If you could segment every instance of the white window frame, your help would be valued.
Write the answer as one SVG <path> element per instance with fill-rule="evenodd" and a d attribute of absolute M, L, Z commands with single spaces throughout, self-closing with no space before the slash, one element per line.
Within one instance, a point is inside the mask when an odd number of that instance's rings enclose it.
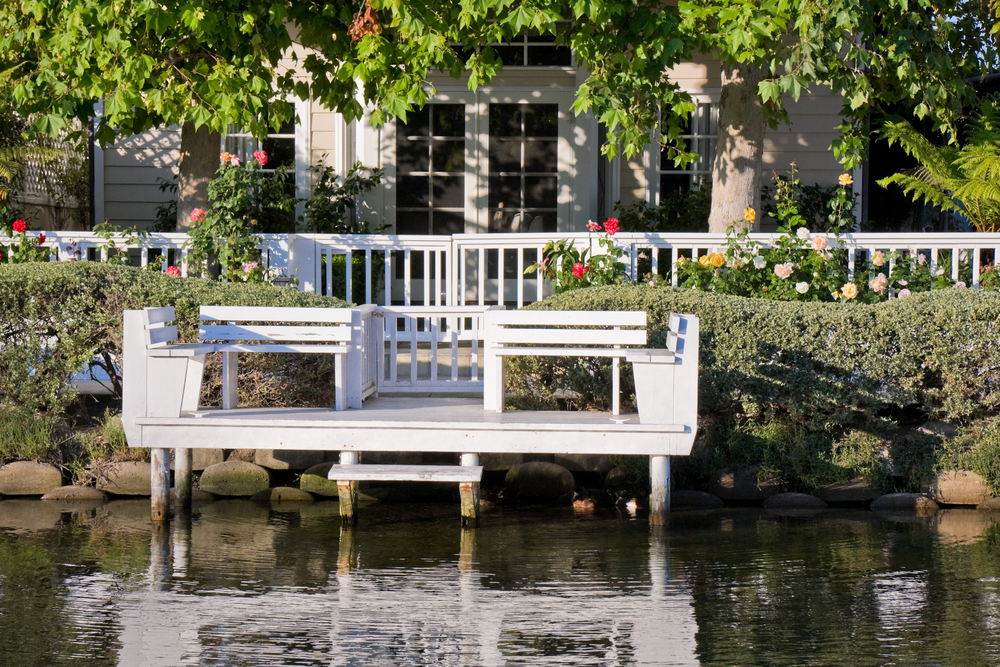
<path fill-rule="evenodd" d="M 698 171 L 682 170 L 674 167 L 670 164 L 668 169 L 662 169 L 661 161 L 661 146 L 659 142 L 660 134 L 657 130 L 644 153 L 645 195 L 646 202 L 653 206 L 658 206 L 660 202 L 660 175 L 666 173 L 687 174 L 693 177 L 700 175 L 710 183 L 713 169 L 712 164 L 714 156 L 710 156 L 710 161 L 707 168 Z M 698 105 L 707 104 L 715 106 L 717 115 L 722 90 L 716 91 L 703 91 L 690 93 L 693 102 Z M 707 137 L 712 136 L 697 132 L 681 135 L 687 138 L 696 137 Z"/>

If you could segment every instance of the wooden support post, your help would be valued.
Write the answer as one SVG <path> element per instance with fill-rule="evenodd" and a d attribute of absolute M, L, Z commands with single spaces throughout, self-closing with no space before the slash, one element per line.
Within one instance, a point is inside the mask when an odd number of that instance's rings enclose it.
<path fill-rule="evenodd" d="M 174 484 L 177 503 L 178 508 L 184 510 L 190 510 L 191 506 L 192 492 L 192 477 L 193 453 L 190 448 L 176 448 L 174 451 L 174 461 L 175 479 Z"/>
<path fill-rule="evenodd" d="M 463 527 L 478 527 L 479 517 L 480 482 L 462 482 L 459 484 L 461 508 L 462 522 Z M 473 467 L 479 466 L 479 455 L 475 453 L 463 453 L 461 456 L 461 465 Z"/>
<path fill-rule="evenodd" d="M 164 522 L 169 521 L 170 471 L 169 449 L 153 448 L 151 452 L 151 517 L 154 522 Z"/>
<path fill-rule="evenodd" d="M 238 366 L 238 352 L 222 352 L 222 365 L 223 409 L 235 409 L 238 404 L 238 392 L 237 388 Z"/>
<path fill-rule="evenodd" d="M 357 496 L 358 482 L 354 481 L 338 480 L 338 490 L 341 516 L 343 525 L 352 526 L 357 524 Z M 359 465 L 359 456 L 357 452 L 342 452 L 340 455 L 340 465 Z"/>
<path fill-rule="evenodd" d="M 650 520 L 652 525 L 667 525 L 670 511 L 670 456 L 650 456 L 650 475 L 651 487 L 650 510 Z"/>

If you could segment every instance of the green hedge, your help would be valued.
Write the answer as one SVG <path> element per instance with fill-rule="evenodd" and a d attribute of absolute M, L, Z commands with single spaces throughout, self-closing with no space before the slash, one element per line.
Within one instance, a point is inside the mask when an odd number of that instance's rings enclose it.
<path fill-rule="evenodd" d="M 191 278 L 175 278 L 155 271 L 87 262 L 55 262 L 0 266 L 0 401 L 43 412 L 59 414 L 76 398 L 68 381 L 75 374 L 86 369 L 95 355 L 110 373 L 117 392 L 121 390 L 116 361 L 120 358 L 123 310 L 172 305 L 176 308 L 178 327 L 182 340 L 194 341 L 197 337 L 198 308 L 202 305 L 242 305 L 346 307 L 343 301 L 263 284 L 223 283 Z M 306 355 L 255 355 L 241 366 L 241 399 L 249 405 L 326 404 L 332 382 L 332 360 L 302 358 Z M 219 362 L 209 363 L 204 399 L 210 404 L 218 401 L 220 392 L 218 378 Z"/>
<path fill-rule="evenodd" d="M 776 478 L 788 488 L 811 488 L 861 475 L 885 488 L 893 483 L 886 471 L 885 458 L 892 458 L 911 488 L 931 470 L 949 465 L 940 439 L 905 428 L 930 418 L 971 426 L 996 418 L 1000 400 L 1000 293 L 957 289 L 936 291 L 876 305 L 795 303 L 750 299 L 679 289 L 628 285 L 574 290 L 528 307 L 561 310 L 646 310 L 651 346 L 663 346 L 669 312 L 695 313 L 701 320 L 701 363 L 699 407 L 703 419 L 695 475 L 710 476 L 723 467 L 755 466 L 760 476 Z M 511 403 L 537 407 L 556 405 L 556 388 L 577 391 L 576 408 L 606 408 L 604 389 L 608 365 L 590 360 L 518 358 L 509 363 L 509 384 L 518 394 Z M 631 373 L 622 374 L 628 392 Z"/>

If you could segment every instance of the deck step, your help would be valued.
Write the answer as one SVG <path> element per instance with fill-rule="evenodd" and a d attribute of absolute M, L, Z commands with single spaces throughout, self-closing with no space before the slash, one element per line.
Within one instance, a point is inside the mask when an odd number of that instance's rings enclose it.
<path fill-rule="evenodd" d="M 328 479 L 338 481 L 417 481 L 440 482 L 478 482 L 482 479 L 483 466 L 404 465 L 363 464 L 355 465 L 334 464 L 329 470 Z"/>

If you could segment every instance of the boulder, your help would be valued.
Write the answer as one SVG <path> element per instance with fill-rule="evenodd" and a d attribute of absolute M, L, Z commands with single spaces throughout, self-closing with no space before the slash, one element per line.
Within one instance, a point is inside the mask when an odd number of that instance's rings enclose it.
<path fill-rule="evenodd" d="M 520 464 L 510 469 L 507 474 L 504 484 L 509 488 L 516 498 L 523 500 L 535 499 L 540 500 L 560 500 L 565 498 L 567 504 L 571 501 L 576 482 L 571 472 L 558 464 L 538 461 Z"/>
<path fill-rule="evenodd" d="M 32 461 L 16 461 L 0 467 L 0 494 L 7 496 L 43 495 L 63 485 L 62 475 L 59 469 L 49 464 Z"/>
<path fill-rule="evenodd" d="M 254 452 L 253 462 L 257 465 L 273 470 L 305 470 L 324 461 L 326 457 L 325 452 L 313 450 L 290 450 L 258 449 Z"/>
<path fill-rule="evenodd" d="M 939 471 L 926 485 L 922 486 L 920 491 L 939 504 L 958 505 L 978 505 L 990 498 L 989 490 L 982 477 L 972 471 L 956 470 Z"/>
<path fill-rule="evenodd" d="M 275 487 L 258 492 L 251 497 L 251 500 L 255 502 L 268 503 L 272 505 L 295 505 L 308 504 L 314 502 L 313 496 L 307 492 L 297 488 L 289 487 Z"/>
<path fill-rule="evenodd" d="M 224 451 L 222 449 L 206 448 L 191 448 L 192 454 L 192 471 L 201 471 L 210 466 L 225 461 Z M 174 462 L 174 450 L 171 450 L 171 470 L 175 469 Z"/>
<path fill-rule="evenodd" d="M 554 455 L 553 462 L 564 467 L 572 472 L 592 472 L 603 473 L 611 470 L 613 466 L 608 455 L 599 454 L 595 455 L 579 454 L 569 454 L 565 455 Z"/>
<path fill-rule="evenodd" d="M 485 453 L 480 455 L 480 464 L 484 469 L 484 471 L 508 471 L 513 467 L 524 462 L 524 458 L 523 454 L 517 453 Z"/>
<path fill-rule="evenodd" d="M 758 501 L 763 500 L 779 492 L 778 484 L 773 481 L 766 481 L 759 484 L 755 470 L 751 468 L 745 468 L 737 471 L 723 470 L 708 486 L 707 491 L 719 497 L 725 501 Z"/>
<path fill-rule="evenodd" d="M 97 489 L 119 496 L 151 496 L 151 466 L 149 462 L 131 461 L 121 461 L 108 464 L 97 482 Z"/>
<path fill-rule="evenodd" d="M 706 492 L 694 490 L 678 490 L 672 492 L 670 497 L 671 509 L 683 509 L 690 508 L 709 509 L 723 507 L 725 502 L 717 496 Z"/>
<path fill-rule="evenodd" d="M 64 486 L 53 490 L 43 496 L 41 500 L 54 500 L 71 502 L 76 501 L 90 502 L 97 501 L 102 502 L 107 500 L 108 496 L 103 492 L 93 487 L 85 486 Z"/>
<path fill-rule="evenodd" d="M 977 505 L 977 509 L 981 510 L 990 511 L 1000 511 L 1000 498 L 993 497 L 988 499 Z"/>
<path fill-rule="evenodd" d="M 910 510 L 926 512 L 936 511 L 939 507 L 936 502 L 923 494 L 911 493 L 893 493 L 879 496 L 872 502 L 871 507 L 872 511 L 887 510 Z"/>
<path fill-rule="evenodd" d="M 219 496 L 249 497 L 272 486 L 269 470 L 255 464 L 239 460 L 228 460 L 228 461 L 210 466 L 204 470 L 200 479 L 199 488 Z"/>
<path fill-rule="evenodd" d="M 762 504 L 764 508 L 775 509 L 822 509 L 828 507 L 827 503 L 819 498 L 810 494 L 790 492 L 776 494 L 765 499 Z"/>
<path fill-rule="evenodd" d="M 864 503 L 881 495 L 879 490 L 871 486 L 862 478 L 856 478 L 844 483 L 825 486 L 817 489 L 814 495 L 827 503 Z"/>
<path fill-rule="evenodd" d="M 339 495 L 336 481 L 327 479 L 327 475 L 334 462 L 327 462 L 313 466 L 305 471 L 300 477 L 299 484 L 299 488 L 304 491 L 317 495 L 327 497 L 339 497 Z"/>
<path fill-rule="evenodd" d="M 191 497 L 192 503 L 202 503 L 211 502 L 217 499 L 216 495 L 199 488 L 192 488 L 191 493 Z M 177 488 L 171 488 L 171 502 L 177 502 Z"/>
<path fill-rule="evenodd" d="M 626 490 L 632 486 L 629 480 L 628 474 L 621 468 L 616 466 L 609 470 L 604 479 L 604 485 L 606 490 L 612 492 L 618 492 Z"/>

